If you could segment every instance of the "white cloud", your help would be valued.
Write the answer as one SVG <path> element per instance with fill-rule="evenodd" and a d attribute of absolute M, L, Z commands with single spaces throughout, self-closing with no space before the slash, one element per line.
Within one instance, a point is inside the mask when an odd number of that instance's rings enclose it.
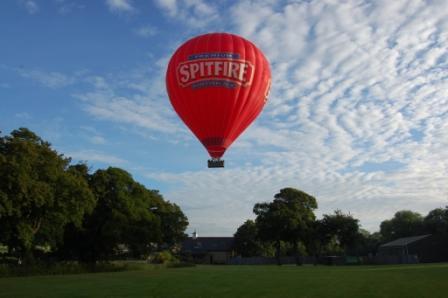
<path fill-rule="evenodd" d="M 15 69 L 22 77 L 26 78 L 31 79 L 47 87 L 52 88 L 60 88 L 68 86 L 73 84 L 76 80 L 75 76 L 71 76 L 58 72 L 50 72 L 34 69 L 30 70 L 24 69 Z"/>
<path fill-rule="evenodd" d="M 90 77 L 87 79 L 92 88 L 89 92 L 81 93 L 74 95 L 83 102 L 85 111 L 99 119 L 136 126 L 147 130 L 153 132 L 173 134 L 182 131 L 177 123 L 173 122 L 175 115 L 168 103 L 163 87 L 159 87 L 160 83 L 156 81 L 150 81 L 149 76 L 145 73 L 136 75 L 131 81 L 126 74 L 125 78 L 113 77 L 107 79 L 103 77 Z"/>
<path fill-rule="evenodd" d="M 89 139 L 91 143 L 98 145 L 101 144 L 105 144 L 106 142 L 105 138 L 101 136 L 95 135 L 96 136 L 91 136 Z"/>
<path fill-rule="evenodd" d="M 154 36 L 158 34 L 158 29 L 150 25 L 146 25 L 133 30 L 134 34 L 140 37 L 147 38 Z"/>
<path fill-rule="evenodd" d="M 209 2 L 201 0 L 155 0 L 156 4 L 171 18 L 175 21 L 180 21 L 184 23 L 193 28 L 202 28 L 219 19 L 219 14 L 218 10 L 215 5 L 214 5 Z"/>
<path fill-rule="evenodd" d="M 178 5 L 177 0 L 156 0 L 155 2 L 170 15 L 173 16 L 177 15 L 178 11 Z"/>
<path fill-rule="evenodd" d="M 32 15 L 38 13 L 40 9 L 39 8 L 38 4 L 36 2 L 31 0 L 26 0 L 28 1 L 24 1 L 23 4 L 28 13 Z"/>
<path fill-rule="evenodd" d="M 31 119 L 31 115 L 29 113 L 25 112 L 19 112 L 21 113 L 16 113 L 15 116 L 16 117 L 20 119 L 22 119 L 26 120 Z"/>
<path fill-rule="evenodd" d="M 123 159 L 110 154 L 94 150 L 89 150 L 85 150 L 75 151 L 67 153 L 66 156 L 70 157 L 78 161 L 97 162 L 103 163 L 112 166 L 114 165 L 119 166 L 127 163 L 127 161 Z"/>
<path fill-rule="evenodd" d="M 74 1 L 66 0 L 55 0 L 55 1 L 57 5 L 57 9 L 58 13 L 62 15 L 66 15 L 74 11 L 75 10 L 79 10 L 84 9 L 87 7 L 83 4 L 81 4 Z"/>
<path fill-rule="evenodd" d="M 128 0 L 106 0 L 106 5 L 108 6 L 109 10 L 113 12 L 123 13 L 130 13 L 135 11 L 135 9 L 132 4 L 132 1 Z"/>
<path fill-rule="evenodd" d="M 98 145 L 106 144 L 107 142 L 106 138 L 102 136 L 102 133 L 98 131 L 95 127 L 89 126 L 85 126 L 85 125 L 80 127 L 81 134 L 84 138 L 88 139 L 89 142 L 93 144 Z"/>

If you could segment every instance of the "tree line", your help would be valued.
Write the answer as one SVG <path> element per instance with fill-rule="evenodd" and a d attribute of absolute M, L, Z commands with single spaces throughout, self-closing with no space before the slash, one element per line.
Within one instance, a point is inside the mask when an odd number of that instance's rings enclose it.
<path fill-rule="evenodd" d="M 431 211 L 425 216 L 413 211 L 405 210 L 396 212 L 393 218 L 381 222 L 379 232 L 371 233 L 361 228 L 358 220 L 350 214 L 346 214 L 337 209 L 333 214 L 324 214 L 321 219 L 317 219 L 314 212 L 318 207 L 316 198 L 300 190 L 293 188 L 285 188 L 275 195 L 273 201 L 254 204 L 253 212 L 256 216 L 255 220 L 248 220 L 239 227 L 234 235 L 236 252 L 243 257 L 262 256 L 276 256 L 279 261 L 281 255 L 296 256 L 302 256 L 307 255 L 319 257 L 325 255 L 346 255 L 365 256 L 371 254 L 375 254 L 380 244 L 388 242 L 399 238 L 427 234 L 434 234 L 448 237 L 448 206 L 444 208 L 437 208 Z M 300 262 L 300 258 L 296 259 Z"/>
<path fill-rule="evenodd" d="M 161 245 L 172 247 L 184 239 L 188 220 L 178 205 L 165 200 L 157 190 L 152 190 L 135 181 L 129 173 L 122 169 L 114 167 L 99 169 L 92 173 L 86 163 L 71 164 L 71 159 L 53 149 L 50 144 L 28 129 L 20 128 L 4 136 L 0 136 L 0 245 L 6 246 L 7 254 L 31 263 L 44 254 L 60 260 L 76 260 L 89 263 L 94 263 L 100 260 L 108 260 L 122 248 L 126 248 L 133 257 L 140 257 L 149 253 Z"/>
<path fill-rule="evenodd" d="M 26 128 L 20 128 L 0 138 L 0 246 L 7 247 L 7 254 L 29 263 L 45 255 L 61 260 L 76 260 L 89 263 L 110 259 L 124 248 L 134 257 L 143 257 L 160 247 L 173 248 L 184 239 L 188 221 L 179 206 L 164 199 L 158 191 L 149 189 L 134 180 L 132 176 L 123 169 L 112 167 L 91 172 L 85 163 L 72 164 L 71 159 L 53 149 L 50 144 Z M 379 245 L 398 238 L 426 234 L 448 235 L 448 207 L 431 210 L 426 216 L 407 210 L 397 212 L 394 217 L 381 223 L 379 232 L 371 233 L 361 228 L 358 219 L 339 210 L 317 219 L 314 212 L 318 207 L 316 198 L 298 189 L 284 188 L 274 195 L 274 201 L 255 204 L 253 211 L 256 216 L 255 220 L 248 220 L 239 227 L 235 234 L 235 248 L 238 254 L 246 257 L 250 256 L 313 255 L 363 255 L 374 254 Z"/>

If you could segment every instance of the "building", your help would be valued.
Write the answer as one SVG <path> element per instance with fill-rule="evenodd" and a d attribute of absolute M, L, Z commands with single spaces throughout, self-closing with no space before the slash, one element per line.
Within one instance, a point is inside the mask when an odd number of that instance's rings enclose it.
<path fill-rule="evenodd" d="M 181 253 L 182 257 L 187 260 L 202 264 L 227 264 L 231 258 L 235 255 L 233 247 L 234 243 L 234 237 L 200 237 L 199 238 L 195 230 L 192 237 L 188 237 L 182 244 Z"/>
<path fill-rule="evenodd" d="M 376 258 L 378 263 L 415 263 L 444 262 L 448 261 L 448 237 L 441 235 L 424 235 L 401 238 L 395 240 L 384 244 L 379 247 Z"/>

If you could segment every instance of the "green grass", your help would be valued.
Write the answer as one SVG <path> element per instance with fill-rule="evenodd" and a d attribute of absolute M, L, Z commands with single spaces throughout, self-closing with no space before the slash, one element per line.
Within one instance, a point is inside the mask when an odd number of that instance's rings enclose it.
<path fill-rule="evenodd" d="M 172 298 L 183 297 L 292 297 L 448 297 L 448 264 L 432 264 L 428 265 L 366 266 L 339 267 L 309 266 L 204 266 L 170 269 L 159 267 L 149 267 L 145 270 L 109 273 L 7 278 L 0 278 L 0 297 L 168 297 Z"/>

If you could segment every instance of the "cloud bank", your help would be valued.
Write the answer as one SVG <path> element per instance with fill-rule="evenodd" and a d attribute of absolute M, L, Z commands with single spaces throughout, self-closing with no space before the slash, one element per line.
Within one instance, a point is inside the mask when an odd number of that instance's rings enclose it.
<path fill-rule="evenodd" d="M 103 74 L 72 77 L 57 72 L 47 73 L 37 70 L 21 72 L 22 76 L 31 79 L 51 88 L 58 88 L 81 82 L 88 86 L 75 94 L 85 112 L 96 119 L 136 127 L 158 138 L 168 146 L 173 146 L 173 139 L 185 142 L 196 142 L 177 118 L 167 99 L 164 83 L 164 74 L 168 58 L 182 41 L 208 30 L 234 32 L 251 40 L 260 47 L 271 63 L 273 80 L 270 98 L 261 116 L 235 143 L 226 154 L 226 170 L 215 170 L 150 172 L 142 170 L 140 175 L 167 185 L 166 197 L 180 205 L 189 217 L 191 230 L 197 229 L 201 235 L 230 235 L 248 218 L 253 218 L 252 207 L 257 202 L 272 200 L 274 194 L 284 187 L 297 187 L 317 197 L 319 205 L 318 214 L 329 213 L 336 209 L 349 212 L 361 220 L 363 227 L 372 231 L 377 230 L 381 221 L 391 217 L 397 210 L 410 209 L 423 213 L 448 204 L 448 40 L 448 4 L 447 0 L 373 1 L 356 0 L 340 1 L 265 1 L 209 2 L 198 0 L 156 0 L 156 5 L 169 23 L 180 27 L 187 33 L 163 40 L 165 52 L 156 54 L 146 70 L 136 69 L 123 74 Z M 132 12 L 138 10 L 132 1 L 106 1 L 112 12 Z M 103 162 L 125 163 L 120 158 L 97 152 L 85 151 L 74 155 L 94 157 Z M 142 26 L 131 33 L 144 37 L 153 37 L 164 29 Z M 102 138 L 94 138 L 91 143 L 103 143 Z M 190 155 L 186 150 L 179 155 Z"/>
<path fill-rule="evenodd" d="M 252 217 L 251 209 L 256 202 L 268 200 L 282 187 L 291 186 L 305 190 L 316 196 L 320 204 L 320 215 L 338 208 L 350 212 L 360 219 L 365 229 L 378 230 L 379 222 L 392 216 L 397 210 L 412 209 L 423 213 L 448 203 L 448 54 L 448 14 L 446 1 L 290 1 L 281 4 L 275 1 L 240 1 L 220 14 L 220 22 L 231 22 L 234 31 L 255 42 L 265 53 L 272 65 L 273 81 L 270 99 L 263 114 L 227 154 L 227 158 L 241 163 L 219 172 L 149 173 L 149 177 L 173 184 L 169 196 L 186 208 L 193 228 L 203 229 L 203 234 L 232 234 L 245 218 Z M 171 15 L 175 16 L 177 6 L 173 5 Z"/>

